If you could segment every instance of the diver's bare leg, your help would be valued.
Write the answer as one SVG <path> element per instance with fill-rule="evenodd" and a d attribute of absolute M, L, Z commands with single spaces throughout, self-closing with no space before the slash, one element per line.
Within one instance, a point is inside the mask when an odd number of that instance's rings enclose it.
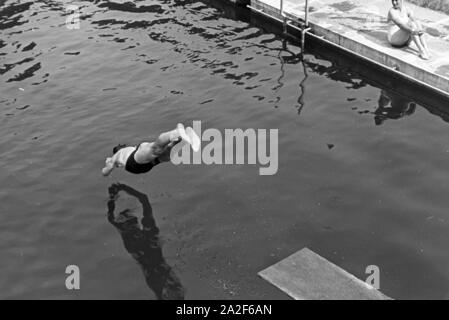
<path fill-rule="evenodd" d="M 146 163 L 152 161 L 156 158 L 162 155 L 166 149 L 171 147 L 175 144 L 181 140 L 180 135 L 180 130 L 184 130 L 184 126 L 182 124 L 178 124 L 177 128 L 171 131 L 165 132 L 159 135 L 155 142 L 143 144 L 135 154 L 135 158 L 137 162 Z"/>

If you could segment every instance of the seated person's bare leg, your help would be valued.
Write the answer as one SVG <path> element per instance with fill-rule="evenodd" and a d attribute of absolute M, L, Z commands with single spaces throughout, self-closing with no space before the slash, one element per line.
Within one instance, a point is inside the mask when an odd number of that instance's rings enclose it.
<path fill-rule="evenodd" d="M 419 35 L 420 40 L 422 45 L 426 51 L 426 52 L 430 59 L 431 56 L 430 51 L 428 47 L 427 42 L 425 38 L 425 33 L 423 33 Z"/>
<path fill-rule="evenodd" d="M 421 42 L 427 53 L 430 59 L 431 55 L 427 44 L 426 38 L 425 40 L 425 36 L 424 34 L 420 36 L 420 38 Z"/>
<path fill-rule="evenodd" d="M 422 45 L 420 37 L 417 35 L 413 35 L 412 33 L 412 38 L 414 42 L 418 48 L 419 52 L 420 52 L 419 55 L 422 59 L 428 60 L 429 58 L 427 53 L 423 45 Z"/>
<path fill-rule="evenodd" d="M 425 39 L 425 33 L 422 25 L 421 22 L 415 20 L 415 21 L 412 22 L 412 24 L 415 30 L 416 30 L 420 33 L 418 34 L 419 40 L 420 42 L 425 51 L 425 52 L 430 59 L 430 52 Z"/>

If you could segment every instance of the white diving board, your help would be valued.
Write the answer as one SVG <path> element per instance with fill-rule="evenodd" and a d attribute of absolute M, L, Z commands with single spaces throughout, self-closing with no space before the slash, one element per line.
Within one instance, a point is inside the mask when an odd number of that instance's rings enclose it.
<path fill-rule="evenodd" d="M 305 248 L 287 258 L 258 273 L 258 275 L 283 291 L 296 300 L 392 300 L 374 288 L 310 250 Z"/>

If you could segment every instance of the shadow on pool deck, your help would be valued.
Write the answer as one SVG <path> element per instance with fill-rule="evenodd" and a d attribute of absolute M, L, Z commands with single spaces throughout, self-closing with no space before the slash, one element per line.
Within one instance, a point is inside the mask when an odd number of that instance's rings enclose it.
<path fill-rule="evenodd" d="M 310 8 L 309 21 L 315 35 L 322 36 L 328 40 L 360 55 L 375 61 L 389 68 L 394 68 L 414 79 L 425 83 L 444 92 L 449 95 L 449 37 L 449 15 L 422 8 L 409 4 L 418 19 L 421 20 L 427 32 L 427 39 L 432 56 L 429 61 L 424 60 L 419 57 L 417 48 L 413 43 L 408 47 L 400 49 L 391 47 L 387 40 L 388 31 L 391 25 L 387 21 L 387 15 L 390 8 L 389 2 L 382 0 L 373 0 L 368 2 L 360 0 L 309 0 Z M 284 0 L 284 11 L 290 19 L 304 19 L 304 6 L 305 0 Z M 252 5 L 279 16 L 280 0 L 252 0 Z"/>

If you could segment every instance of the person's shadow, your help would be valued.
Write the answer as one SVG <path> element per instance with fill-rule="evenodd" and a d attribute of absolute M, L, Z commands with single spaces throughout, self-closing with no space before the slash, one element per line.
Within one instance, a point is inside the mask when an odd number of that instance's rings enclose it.
<path fill-rule="evenodd" d="M 107 212 L 108 221 L 120 232 L 125 248 L 141 267 L 147 284 L 159 300 L 184 300 L 184 288 L 171 268 L 164 259 L 161 246 L 159 240 L 159 230 L 154 219 L 151 205 L 146 195 L 124 184 L 116 183 L 109 186 L 108 214 Z M 143 217 L 141 220 L 142 227 L 139 226 L 138 218 L 133 214 L 131 209 L 125 209 L 117 215 L 114 214 L 115 208 L 115 203 L 118 198 L 120 190 L 124 192 L 138 200 L 142 206 Z"/>
<path fill-rule="evenodd" d="M 374 112 L 374 120 L 376 125 L 381 125 L 385 121 L 389 119 L 399 119 L 411 115 L 415 112 L 416 108 L 416 104 L 408 99 L 397 94 L 383 90 L 382 89 L 378 102 L 378 108 Z"/>

